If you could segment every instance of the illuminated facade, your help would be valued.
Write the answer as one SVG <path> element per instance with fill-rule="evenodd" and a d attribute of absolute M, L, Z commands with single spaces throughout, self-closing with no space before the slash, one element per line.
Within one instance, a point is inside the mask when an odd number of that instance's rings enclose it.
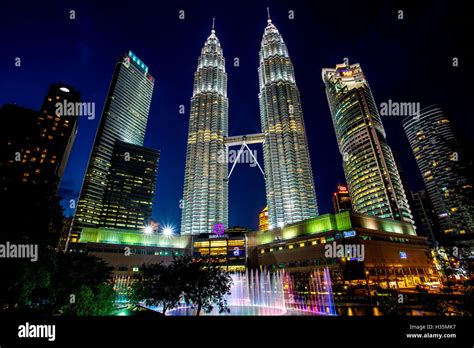
<path fill-rule="evenodd" d="M 194 76 L 194 85 L 190 113 L 185 172 L 181 229 L 181 234 L 190 234 L 211 233 L 215 224 L 222 224 L 227 228 L 228 220 L 228 183 L 227 176 L 228 170 L 226 161 L 219 161 L 219 153 L 225 153 L 224 139 L 227 135 L 228 131 L 227 75 L 225 71 L 225 62 L 222 49 L 214 30 L 212 30 L 211 34 L 207 39 L 199 57 L 197 70 Z"/>
<path fill-rule="evenodd" d="M 339 185 L 337 191 L 333 193 L 333 203 L 334 211 L 335 213 L 339 213 L 343 211 L 351 211 L 352 209 L 352 205 L 350 196 L 347 187 L 342 185 Z"/>
<path fill-rule="evenodd" d="M 259 231 L 261 231 L 268 230 L 269 226 L 268 211 L 268 206 L 267 206 L 260 212 L 259 217 Z"/>
<path fill-rule="evenodd" d="M 265 136 L 263 146 L 265 170 L 265 181 L 268 206 L 269 228 L 281 227 L 287 224 L 318 216 L 318 210 L 314 184 L 299 92 L 295 81 L 294 70 L 287 48 L 278 30 L 269 19 L 261 43 L 259 73 L 259 101 L 262 132 Z"/>
<path fill-rule="evenodd" d="M 115 144 L 109 175 L 107 179 L 107 188 L 105 192 L 102 207 L 101 221 L 100 225 L 106 227 L 139 229 L 147 225 L 152 213 L 153 200 L 155 195 L 156 182 L 159 156 L 159 151 L 119 141 L 118 140 Z"/>
<path fill-rule="evenodd" d="M 139 146 L 143 145 L 154 85 L 154 79 L 148 72 L 148 67 L 135 55 L 131 51 L 120 57 L 116 65 L 98 129 L 96 135 L 82 187 L 77 207 L 70 238 L 70 242 L 77 242 L 81 229 L 87 226 L 100 226 L 103 222 L 103 201 L 108 185 L 107 181 L 110 176 L 111 163 L 116 142 L 120 141 Z M 128 211 L 121 211 L 116 214 L 127 215 Z"/>
<path fill-rule="evenodd" d="M 228 271 L 232 272 L 237 271 L 245 271 L 247 263 L 247 235 L 250 231 L 242 227 L 234 227 L 227 229 L 224 233 L 220 235 L 209 233 L 193 236 L 193 257 L 200 258 L 211 257 L 218 261 L 220 265 Z"/>
<path fill-rule="evenodd" d="M 346 211 L 338 214 L 328 214 L 270 231 L 260 231 L 249 234 L 248 243 L 249 264 L 255 267 L 263 267 L 274 270 L 283 269 L 291 273 L 306 273 L 327 267 L 331 276 L 332 284 L 369 286 L 373 290 L 378 286 L 385 288 L 413 288 L 424 283 L 439 282 L 439 276 L 430 257 L 429 246 L 426 237 L 416 236 L 412 223 L 366 216 Z M 335 246 L 340 245 L 364 248 L 357 258 L 337 254 L 327 255 L 327 250 Z"/>
<path fill-rule="evenodd" d="M 421 111 L 420 116 L 406 118 L 403 123 L 408 139 L 422 176 L 436 216 L 435 216 L 443 237 L 455 240 L 471 239 L 474 232 L 474 211 L 472 191 L 472 183 L 469 179 L 469 173 L 464 156 L 459 152 L 459 145 L 454 135 L 449 121 L 439 107 L 431 106 Z"/>
<path fill-rule="evenodd" d="M 413 220 L 397 167 L 391 149 L 387 143 L 385 131 L 370 88 L 359 64 L 348 65 L 344 64 L 338 64 L 335 69 L 322 69 L 322 77 L 326 87 L 326 91 L 340 152 L 343 157 L 343 166 L 352 202 L 353 210 L 358 213 L 389 219 L 404 221 L 413 223 Z"/>
<path fill-rule="evenodd" d="M 77 115 L 57 115 L 56 104 L 65 101 L 74 103 L 80 101 L 80 93 L 70 86 L 54 84 L 50 87 L 39 112 L 19 107 L 15 105 L 5 105 L 0 110 L 2 125 L 1 135 L 4 149 L 2 156 L 6 153 L 6 157 L 1 159 L 3 169 L 2 186 L 5 186 L 6 190 L 14 188 L 19 183 L 26 185 L 30 184 L 57 192 L 61 178 L 64 172 L 77 132 Z M 21 158 L 16 159 L 18 153 Z"/>

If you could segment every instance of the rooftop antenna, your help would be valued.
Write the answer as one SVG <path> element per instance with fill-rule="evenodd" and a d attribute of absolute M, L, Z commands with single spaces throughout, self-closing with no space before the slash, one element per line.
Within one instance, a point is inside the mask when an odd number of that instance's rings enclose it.
<path fill-rule="evenodd" d="M 215 17 L 213 17 L 212 24 L 212 33 L 215 33 Z"/>
<path fill-rule="evenodd" d="M 267 22 L 270 23 L 271 23 L 271 20 L 269 7 L 267 7 L 267 14 L 268 18 Z"/>

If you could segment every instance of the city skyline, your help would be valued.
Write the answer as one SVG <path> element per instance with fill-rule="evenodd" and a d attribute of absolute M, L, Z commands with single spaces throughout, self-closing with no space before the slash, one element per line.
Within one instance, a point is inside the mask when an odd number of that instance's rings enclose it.
<path fill-rule="evenodd" d="M 291 52 L 298 81 L 304 80 L 299 83 L 303 101 L 303 107 L 306 121 L 310 119 L 307 129 L 312 165 L 318 193 L 318 203 L 322 202 L 321 213 L 332 212 L 331 194 L 337 182 L 343 180 L 342 166 L 338 158 L 337 144 L 333 130 L 327 127 L 331 121 L 327 104 L 319 102 L 324 95 L 324 86 L 319 82 L 310 88 L 305 80 L 309 70 L 314 80 L 317 80 L 320 69 L 323 65 L 309 69 L 307 64 L 300 64 L 304 51 L 298 43 L 291 39 L 303 34 L 292 27 L 292 22 L 286 18 L 286 11 L 276 11 L 272 5 L 272 17 L 276 17 L 280 27 L 284 27 L 285 39 Z M 169 161 L 170 157 L 184 157 L 183 145 L 173 149 L 173 144 L 186 143 L 182 141 L 186 132 L 182 132 L 172 141 L 168 141 L 167 137 L 160 143 L 156 142 L 156 138 L 148 141 L 148 146 L 162 151 L 163 159 L 168 158 L 168 162 L 161 162 L 157 185 L 157 191 L 155 199 L 157 203 L 153 215 L 162 223 L 173 223 L 178 228 L 181 212 L 179 206 L 182 191 L 180 187 L 171 190 L 171 194 L 167 194 L 171 176 L 176 176 L 176 181 L 180 182 L 184 172 L 184 160 L 176 159 L 175 166 Z M 244 196 L 235 194 L 236 191 L 241 191 L 247 187 L 249 191 L 260 191 L 250 196 L 260 198 L 258 202 L 245 207 L 237 207 L 236 203 L 230 205 L 230 225 L 241 224 L 255 229 L 258 222 L 258 214 L 265 205 L 265 191 L 261 174 L 253 168 L 246 168 L 244 164 L 238 164 L 236 168 L 237 173 L 230 179 L 229 187 L 230 193 L 229 201 L 239 202 Z M 166 90 L 174 87 L 169 83 L 161 84 L 159 78 L 161 70 L 166 69 L 142 54 L 140 45 L 136 51 L 133 44 L 132 50 L 138 52 L 138 55 L 146 61 L 153 71 L 157 71 L 157 83 L 158 87 L 154 95 L 155 110 L 152 105 L 151 117 L 154 124 L 150 126 L 150 133 L 155 134 L 157 128 L 167 129 L 170 123 L 181 124 L 186 129 L 186 115 L 189 115 L 189 93 L 183 89 L 179 94 L 188 96 L 173 97 L 179 101 L 173 107 L 169 106 L 168 112 L 173 110 L 172 116 L 160 113 L 156 106 L 166 98 Z M 84 144 L 90 142 L 91 133 L 95 133 L 94 129 L 97 125 L 98 116 L 96 120 L 87 124 L 85 119 L 80 119 L 78 138 L 69 164 L 61 190 L 63 196 L 67 202 L 77 189 L 77 182 L 84 175 L 79 168 L 84 168 L 84 157 L 88 156 L 89 148 Z M 258 107 L 255 88 L 248 92 L 248 96 L 234 98 L 237 111 L 232 111 L 232 98 L 230 100 L 229 135 L 255 133 L 259 131 L 258 115 L 255 111 Z M 243 94 L 246 93 L 241 88 L 246 79 L 239 77 L 239 68 L 252 72 L 248 77 L 256 85 L 256 55 L 259 50 L 248 48 L 246 54 L 255 57 L 251 59 L 244 59 L 249 56 L 240 55 L 240 67 L 236 67 L 230 64 L 229 78 L 234 86 L 234 94 L 236 88 Z M 420 101 L 424 105 L 423 98 L 433 98 L 433 94 L 428 91 L 416 99 L 405 97 L 399 97 L 404 94 L 395 92 L 382 94 L 384 88 L 380 88 L 380 80 L 369 78 L 378 104 L 389 99 L 404 101 Z M 401 134 L 395 132 L 390 135 L 390 130 L 387 139 L 389 144 L 403 150 L 403 164 L 412 162 L 405 139 L 398 139 L 392 134 Z M 261 34 L 261 29 L 265 19 L 264 6 L 260 6 L 260 12 L 255 11 L 256 23 L 260 29 L 255 31 L 252 35 L 240 35 L 244 38 L 257 41 Z M 187 80 L 191 76 L 187 73 L 193 69 L 195 56 L 186 55 L 186 63 L 178 66 L 184 70 L 182 74 Z M 416 189 L 424 188 L 420 184 L 421 180 L 411 165 L 409 170 L 405 170 L 409 173 L 410 184 Z M 382 118 L 382 123 L 388 128 L 396 128 L 401 129 L 401 118 Z M 352 59 L 352 55 L 349 56 L 350 61 L 361 63 L 369 73 L 377 74 L 377 65 L 366 63 L 364 59 Z M 216 25 L 219 32 L 228 33 L 228 25 L 216 15 Z M 449 104 L 445 109 L 448 116 L 455 123 L 460 117 Z M 232 40 L 226 40 L 225 47 L 230 52 L 229 59 L 232 64 L 235 54 Z M 34 107 L 33 102 L 23 102 L 19 97 L 14 100 L 1 100 L 2 102 L 14 101 L 23 106 Z M 94 101 L 97 105 L 96 111 L 98 115 L 102 102 L 99 97 L 92 99 L 86 97 L 85 101 Z M 81 86 L 84 82 L 69 81 L 65 81 L 83 93 Z M 328 67 L 340 61 L 343 56 L 336 58 L 326 59 Z M 185 105 L 186 112 L 184 116 L 178 113 L 179 105 Z M 314 95 L 318 97 L 317 113 L 314 104 L 310 100 Z M 203 40 L 197 35 L 192 35 L 191 39 L 199 44 Z M 110 68 L 104 67 L 103 76 L 110 74 Z M 240 122 L 241 114 L 247 114 L 247 120 Z M 77 159 L 78 151 L 86 152 L 86 156 L 80 154 L 81 160 Z M 259 161 L 264 157 L 257 146 Z M 45 85 L 57 81 L 53 80 L 42 81 Z M 97 77 L 97 82 L 103 85 L 107 83 Z M 8 93 L 4 93 L 1 98 L 10 98 Z M 448 58 L 445 64 L 450 68 L 451 62 Z M 295 13 L 304 16 L 296 8 Z M 202 28 L 209 30 L 209 24 Z M 249 114 L 245 109 L 253 109 Z M 316 131 L 314 125 L 321 126 Z M 328 51 L 322 55 L 331 55 Z M 68 75 L 64 73 L 63 80 Z M 371 80 L 375 80 L 375 87 Z M 305 98 L 310 101 L 305 103 Z M 385 97 L 377 97 L 381 94 Z M 171 117 L 176 120 L 170 121 Z M 95 92 L 103 94 L 106 92 Z"/>

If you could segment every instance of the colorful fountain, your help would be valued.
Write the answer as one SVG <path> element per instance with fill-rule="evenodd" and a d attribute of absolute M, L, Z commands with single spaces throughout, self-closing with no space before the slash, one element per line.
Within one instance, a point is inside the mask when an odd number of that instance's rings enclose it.
<path fill-rule="evenodd" d="M 336 315 L 329 273 L 328 269 L 312 271 L 308 276 L 304 293 L 295 289 L 294 280 L 291 274 L 282 270 L 271 272 L 264 270 L 249 270 L 245 273 L 236 273 L 232 274 L 233 283 L 231 287 L 231 294 L 226 298 L 231 312 L 225 315 L 273 316 L 278 315 Z M 194 309 L 184 304 L 170 311 L 168 315 L 180 316 L 187 315 L 193 315 Z M 220 315 L 216 309 L 204 315 Z"/>

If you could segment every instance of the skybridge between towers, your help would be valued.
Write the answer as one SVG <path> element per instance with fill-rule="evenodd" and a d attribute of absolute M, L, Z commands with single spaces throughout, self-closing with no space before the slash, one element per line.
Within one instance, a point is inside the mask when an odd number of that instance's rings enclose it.
<path fill-rule="evenodd" d="M 257 158 L 254 157 L 248 145 L 255 144 L 264 144 L 265 135 L 262 133 L 254 133 L 254 134 L 235 136 L 226 137 L 224 140 L 224 144 L 227 148 L 233 146 L 241 146 L 237 155 L 236 161 L 234 161 L 233 165 L 228 175 L 228 180 L 232 173 L 237 162 L 238 162 L 243 151 L 244 151 L 246 147 L 250 154 L 255 161 L 265 178 L 264 172 L 262 168 L 258 162 Z"/>

